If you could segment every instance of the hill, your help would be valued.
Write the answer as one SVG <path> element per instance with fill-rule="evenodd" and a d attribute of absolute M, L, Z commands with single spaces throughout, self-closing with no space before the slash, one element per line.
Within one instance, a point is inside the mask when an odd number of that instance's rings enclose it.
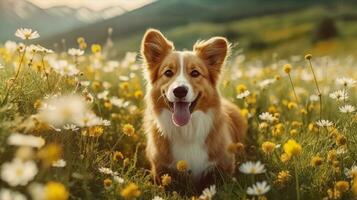
<path fill-rule="evenodd" d="M 142 34 L 144 30 L 150 27 L 160 28 L 162 30 L 168 30 L 180 26 L 195 23 L 209 22 L 224 23 L 235 20 L 256 16 L 260 16 L 274 13 L 289 12 L 289 11 L 303 8 L 324 2 L 325 3 L 332 2 L 332 0 L 323 1 L 317 0 L 303 0 L 299 1 L 287 0 L 252 0 L 248 1 L 238 0 L 227 0 L 223 1 L 209 0 L 160 0 L 136 10 L 129 12 L 117 17 L 83 27 L 49 38 L 45 38 L 43 41 L 49 44 L 59 42 L 63 37 L 70 43 L 75 41 L 78 36 L 85 36 L 89 43 L 100 42 L 104 42 L 107 37 L 107 30 L 110 26 L 114 29 L 113 38 L 118 39 L 129 38 L 138 33 Z"/>

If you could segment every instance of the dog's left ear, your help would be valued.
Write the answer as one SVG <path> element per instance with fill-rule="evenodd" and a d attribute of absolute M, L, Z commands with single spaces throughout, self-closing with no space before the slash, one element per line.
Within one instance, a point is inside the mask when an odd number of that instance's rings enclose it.
<path fill-rule="evenodd" d="M 198 42 L 194 45 L 193 49 L 197 56 L 199 56 L 204 62 L 208 68 L 209 70 L 212 81 L 215 84 L 219 76 L 222 67 L 224 63 L 229 52 L 230 45 L 229 44 L 226 38 L 222 37 L 214 37 L 206 41 L 202 41 Z"/>

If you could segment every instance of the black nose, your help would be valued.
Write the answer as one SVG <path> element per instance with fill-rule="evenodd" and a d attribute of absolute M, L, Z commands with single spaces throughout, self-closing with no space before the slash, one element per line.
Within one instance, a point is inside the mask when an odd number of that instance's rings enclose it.
<path fill-rule="evenodd" d="M 188 91 L 187 87 L 185 86 L 180 86 L 176 88 L 173 90 L 173 92 L 175 96 L 175 97 L 179 98 L 183 98 L 187 95 Z"/>

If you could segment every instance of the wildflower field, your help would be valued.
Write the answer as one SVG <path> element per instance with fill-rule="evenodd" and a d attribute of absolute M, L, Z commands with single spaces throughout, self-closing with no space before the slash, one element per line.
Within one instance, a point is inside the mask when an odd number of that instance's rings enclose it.
<path fill-rule="evenodd" d="M 294 55 L 288 58 L 272 56 L 271 60 L 248 59 L 240 52 L 233 53 L 225 67 L 220 86 L 221 94 L 239 106 L 242 114 L 248 119 L 249 129 L 245 143 L 231 144 L 228 150 L 237 157 L 237 166 L 233 176 L 222 174 L 222 180 L 202 191 L 196 191 L 189 181 L 176 180 L 168 174 L 162 177 L 162 185 L 154 185 L 144 153 L 146 142 L 141 120 L 145 103 L 145 83 L 140 55 L 130 51 L 121 59 L 111 56 L 112 47 L 98 44 L 87 44 L 84 38 L 78 38 L 78 46 L 51 50 L 31 43 L 32 39 L 39 37 L 38 33 L 32 30 L 19 29 L 15 35 L 23 41 L 18 43 L 10 41 L 0 45 L 0 200 L 22 200 L 27 199 L 44 200 L 89 199 L 147 199 L 152 200 L 207 199 L 352 199 L 357 197 L 357 144 L 356 84 L 357 72 L 354 57 L 315 57 L 311 55 Z M 183 160 L 176 164 L 183 179 L 189 178 L 188 163 Z"/>

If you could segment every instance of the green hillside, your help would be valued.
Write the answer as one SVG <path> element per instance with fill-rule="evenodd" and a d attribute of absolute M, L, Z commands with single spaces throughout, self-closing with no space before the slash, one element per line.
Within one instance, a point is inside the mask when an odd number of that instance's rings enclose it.
<path fill-rule="evenodd" d="M 113 38 L 121 40 L 135 38 L 136 35 L 141 34 L 148 28 L 155 27 L 165 31 L 175 29 L 179 26 L 189 26 L 196 23 L 200 24 L 205 22 L 224 24 L 231 21 L 258 16 L 262 16 L 275 13 L 284 13 L 312 6 L 318 4 L 335 2 L 332 0 L 303 0 L 299 1 L 287 0 L 252 0 L 248 1 L 238 0 L 226 0 L 222 1 L 210 0 L 160 0 L 158 1 L 133 11 L 111 19 L 76 29 L 72 31 L 63 33 L 51 38 L 43 38 L 44 42 L 51 44 L 56 42 L 60 42 L 63 37 L 70 43 L 73 44 L 78 36 L 86 36 L 88 43 L 103 42 L 107 39 L 107 30 L 110 26 L 114 29 Z"/>
<path fill-rule="evenodd" d="M 270 57 L 273 53 L 278 52 L 283 56 L 305 52 L 311 52 L 322 55 L 328 53 L 334 53 L 341 54 L 347 51 L 356 52 L 352 50 L 357 47 L 357 41 L 353 39 L 357 37 L 357 14 L 355 11 L 357 6 L 350 4 L 343 4 L 337 3 L 332 5 L 318 5 L 295 11 L 270 14 L 226 22 L 194 22 L 164 30 L 169 39 L 175 42 L 175 46 L 179 49 L 186 48 L 190 48 L 197 39 L 206 39 L 212 36 L 219 35 L 227 37 L 233 44 L 237 44 L 238 48 L 243 48 L 250 55 L 262 54 Z M 134 51 L 138 51 L 141 38 L 145 30 L 143 30 L 129 36 L 116 39 L 115 41 L 119 55 L 129 50 Z M 337 30 L 337 36 L 327 40 L 314 41 L 321 22 L 322 20 L 331 19 Z"/>

